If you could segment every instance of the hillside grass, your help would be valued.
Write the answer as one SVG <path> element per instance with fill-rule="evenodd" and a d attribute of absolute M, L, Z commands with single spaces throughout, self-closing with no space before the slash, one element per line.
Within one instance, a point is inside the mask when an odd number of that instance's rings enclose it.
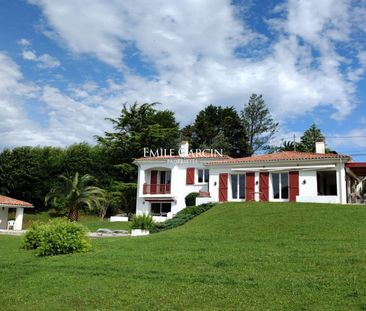
<path fill-rule="evenodd" d="M 79 216 L 79 220 L 78 222 L 82 224 L 88 228 L 92 232 L 93 232 L 100 228 L 107 228 L 113 230 L 130 230 L 130 222 L 109 222 L 107 218 L 102 220 L 95 215 L 85 214 L 87 213 L 80 212 Z M 37 212 L 36 213 L 29 211 L 25 210 L 23 222 L 23 229 L 27 229 L 35 222 L 46 222 L 50 219 L 61 217 L 65 217 L 57 213 L 51 209 L 52 210 Z M 11 212 L 9 215 L 9 219 L 15 219 L 15 212 Z"/>
<path fill-rule="evenodd" d="M 269 203 L 230 203 L 216 206 L 180 227 L 145 237 L 134 238 L 130 237 L 93 240 L 93 249 L 91 253 L 42 258 L 35 257 L 32 252 L 20 249 L 20 237 L 0 236 L 0 292 L 1 310 L 61 310 L 366 310 L 366 206 L 350 206 L 311 204 Z"/>

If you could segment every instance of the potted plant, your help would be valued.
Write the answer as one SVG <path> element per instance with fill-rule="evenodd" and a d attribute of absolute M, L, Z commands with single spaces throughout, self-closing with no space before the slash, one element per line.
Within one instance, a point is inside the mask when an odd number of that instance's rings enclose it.
<path fill-rule="evenodd" d="M 150 231 L 150 229 L 154 227 L 154 222 L 152 216 L 148 214 L 143 214 L 141 215 L 134 215 L 132 219 L 131 228 L 131 236 L 140 236 L 149 235 Z"/>

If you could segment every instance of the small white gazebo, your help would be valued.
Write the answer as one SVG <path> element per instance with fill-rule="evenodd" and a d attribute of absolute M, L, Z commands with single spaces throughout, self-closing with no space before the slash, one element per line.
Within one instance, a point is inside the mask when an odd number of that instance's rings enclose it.
<path fill-rule="evenodd" d="M 8 228 L 8 220 L 9 222 L 8 216 L 9 208 L 16 209 L 16 213 L 15 220 L 13 226 L 13 230 L 22 230 L 24 210 L 24 208 L 33 208 L 34 206 L 30 203 L 14 199 L 6 196 L 0 195 L 0 230 L 7 230 Z"/>

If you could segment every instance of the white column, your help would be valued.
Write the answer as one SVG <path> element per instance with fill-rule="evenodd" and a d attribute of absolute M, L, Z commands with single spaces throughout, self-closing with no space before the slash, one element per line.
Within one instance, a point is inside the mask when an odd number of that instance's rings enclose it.
<path fill-rule="evenodd" d="M 346 179 L 346 175 L 344 165 L 345 164 L 341 163 L 337 165 L 337 189 L 338 203 L 345 204 L 347 203 Z"/>
<path fill-rule="evenodd" d="M 8 208 L 4 207 L 0 207 L 0 229 L 7 229 L 8 215 Z"/>
<path fill-rule="evenodd" d="M 340 172 L 341 182 L 341 202 L 342 204 L 346 204 L 347 203 L 347 199 L 346 180 L 346 174 L 345 169 L 343 164 Z"/>
<path fill-rule="evenodd" d="M 255 172 L 255 198 L 254 198 L 256 202 L 260 201 L 260 196 L 259 192 L 260 187 L 259 182 L 260 184 L 260 174 L 259 172 Z"/>
<path fill-rule="evenodd" d="M 16 208 L 16 217 L 14 226 L 14 230 L 22 230 L 23 219 L 24 209 L 25 208 L 21 208 L 20 207 Z"/>

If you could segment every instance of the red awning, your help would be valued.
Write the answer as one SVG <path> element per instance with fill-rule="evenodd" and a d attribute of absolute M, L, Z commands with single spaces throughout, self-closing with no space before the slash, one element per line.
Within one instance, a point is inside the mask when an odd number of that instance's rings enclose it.
<path fill-rule="evenodd" d="M 350 163 L 346 163 L 346 167 L 350 169 L 356 176 L 361 177 L 366 177 L 366 162 L 348 162 Z"/>

